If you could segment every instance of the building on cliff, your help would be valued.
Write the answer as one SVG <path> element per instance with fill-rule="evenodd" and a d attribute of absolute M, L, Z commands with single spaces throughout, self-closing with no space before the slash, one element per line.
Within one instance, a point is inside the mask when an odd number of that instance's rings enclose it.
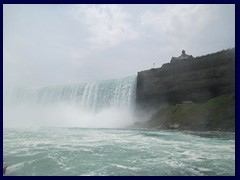
<path fill-rule="evenodd" d="M 185 52 L 185 50 L 182 50 L 182 54 L 178 57 L 172 57 L 171 59 L 171 63 L 176 61 L 186 59 L 193 58 L 193 56 L 191 55 L 187 55 Z"/>

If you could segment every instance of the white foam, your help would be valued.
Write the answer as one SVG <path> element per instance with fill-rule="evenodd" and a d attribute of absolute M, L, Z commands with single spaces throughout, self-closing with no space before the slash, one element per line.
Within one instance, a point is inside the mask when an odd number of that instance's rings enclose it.
<path fill-rule="evenodd" d="M 129 171 L 137 172 L 141 170 L 141 168 L 134 167 L 130 167 L 118 164 L 112 164 L 112 165 L 122 169 L 131 170 Z"/>

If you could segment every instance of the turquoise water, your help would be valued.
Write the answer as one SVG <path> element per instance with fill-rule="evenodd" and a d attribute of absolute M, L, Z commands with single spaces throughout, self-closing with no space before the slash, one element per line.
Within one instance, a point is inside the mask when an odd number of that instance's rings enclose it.
<path fill-rule="evenodd" d="M 23 175 L 32 176 L 40 175 L 73 176 L 116 176 L 120 175 L 137 176 L 149 175 L 170 176 L 176 175 L 185 176 L 192 175 L 190 176 L 227 175 L 235 175 L 235 133 L 206 132 L 202 133 L 169 131 L 126 130 L 118 129 L 95 129 L 73 128 L 38 128 L 34 129 L 4 129 L 4 137 L 3 141 L 4 149 L 4 160 L 9 167 L 6 176 L 19 176 Z"/>
<path fill-rule="evenodd" d="M 98 111 L 112 106 L 125 107 L 129 107 L 133 105 L 135 101 L 136 87 L 136 76 L 135 76 L 124 77 L 126 78 L 107 80 L 97 81 L 89 83 L 84 83 L 69 85 L 58 85 L 43 87 L 21 87 L 9 88 L 4 90 L 4 101 L 7 106 L 15 107 L 19 105 L 26 104 L 30 104 L 30 106 L 37 105 L 55 105 L 60 103 L 64 103 L 70 105 L 76 105 L 80 108 L 84 108 L 86 110 Z"/>

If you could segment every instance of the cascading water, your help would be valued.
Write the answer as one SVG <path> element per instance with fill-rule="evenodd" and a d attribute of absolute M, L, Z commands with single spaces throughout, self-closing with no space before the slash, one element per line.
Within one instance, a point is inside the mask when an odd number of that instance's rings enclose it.
<path fill-rule="evenodd" d="M 58 125 L 69 126 L 92 127 L 99 123 L 101 124 L 101 127 L 122 127 L 121 123 L 122 121 L 125 126 L 127 121 L 132 121 L 132 116 L 123 117 L 123 115 L 129 114 L 133 108 L 135 103 L 136 85 L 136 76 L 132 76 L 120 79 L 99 81 L 90 83 L 69 85 L 62 85 L 34 88 L 12 88 L 4 91 L 5 116 L 6 122 L 10 122 L 12 119 L 21 118 L 18 122 L 29 119 L 33 119 L 34 124 L 42 124 L 38 122 L 43 122 L 52 126 Z M 109 119 L 115 119 L 110 121 Z M 115 123 L 109 123 L 115 121 Z"/>
<path fill-rule="evenodd" d="M 136 77 L 134 76 L 124 78 L 120 79 L 112 80 L 99 81 L 90 83 L 83 84 L 69 85 L 63 85 L 53 86 L 38 88 L 16 88 L 6 91 L 4 95 L 8 104 L 17 104 L 25 102 L 33 103 L 38 104 L 61 103 L 74 103 L 85 108 L 90 109 L 96 109 L 112 106 L 129 106 L 133 105 L 135 99 L 136 81 Z"/>

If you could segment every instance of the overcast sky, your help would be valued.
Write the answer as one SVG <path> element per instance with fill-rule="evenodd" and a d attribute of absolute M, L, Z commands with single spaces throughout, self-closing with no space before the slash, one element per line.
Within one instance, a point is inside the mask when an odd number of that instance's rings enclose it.
<path fill-rule="evenodd" d="M 64 84 L 89 82 L 97 80 L 119 78 L 136 74 L 140 71 L 152 68 L 154 62 L 158 68 L 164 63 L 169 62 L 172 56 L 179 56 L 183 49 L 189 54 L 195 57 L 221 50 L 235 47 L 235 5 L 117 5 L 9 5 L 3 4 L 3 38 L 4 86 L 22 85 L 23 86 L 42 86 L 56 84 Z"/>

